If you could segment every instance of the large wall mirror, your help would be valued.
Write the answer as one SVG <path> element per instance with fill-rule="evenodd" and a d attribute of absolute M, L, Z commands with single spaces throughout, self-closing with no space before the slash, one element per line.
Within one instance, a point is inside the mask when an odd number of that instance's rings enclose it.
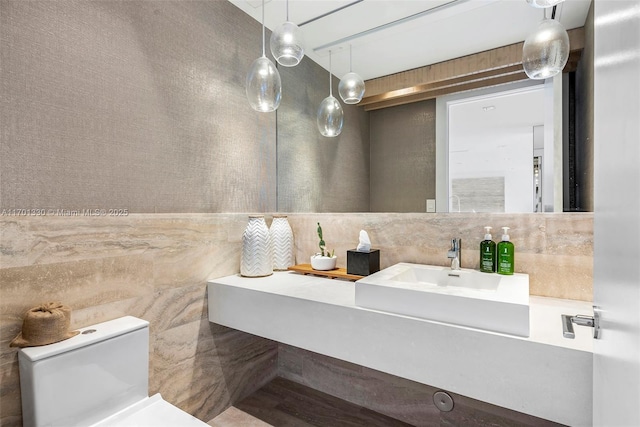
<path fill-rule="evenodd" d="M 584 43 L 585 54 L 576 59 L 581 63 L 566 72 L 545 81 L 521 80 L 509 83 L 478 85 L 471 90 L 442 94 L 429 98 L 367 111 L 362 106 L 345 106 L 345 126 L 339 138 L 319 137 L 315 123 L 317 105 L 327 93 L 327 70 L 307 58 L 295 69 L 279 68 L 283 81 L 289 85 L 277 114 L 277 210 L 284 212 L 541 212 L 592 211 L 593 160 L 592 156 L 593 80 L 593 40 Z M 332 91 L 337 92 L 338 75 Z"/>
<path fill-rule="evenodd" d="M 359 211 L 370 212 L 533 212 L 590 211 L 592 172 L 592 158 L 568 147 L 571 139 L 589 118 L 568 113 L 576 88 L 569 88 L 570 78 L 566 75 L 545 81 L 524 81 L 449 95 L 435 99 L 346 116 L 356 125 L 347 130 L 350 140 L 328 139 L 313 135 L 315 129 L 309 125 L 311 136 L 303 136 L 301 112 L 294 108 L 283 108 L 278 113 L 278 207 L 279 211 L 332 212 Z"/>

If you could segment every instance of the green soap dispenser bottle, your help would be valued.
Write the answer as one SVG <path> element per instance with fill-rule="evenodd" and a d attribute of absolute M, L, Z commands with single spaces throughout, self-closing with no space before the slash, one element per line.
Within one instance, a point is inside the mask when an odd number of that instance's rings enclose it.
<path fill-rule="evenodd" d="M 487 273 L 492 273 L 496 272 L 496 244 L 493 240 L 492 242 L 491 229 L 493 227 L 487 226 L 483 228 L 485 229 L 485 233 L 484 240 L 480 244 L 480 271 Z"/>
<path fill-rule="evenodd" d="M 515 251 L 513 243 L 509 241 L 509 237 L 508 233 L 509 227 L 502 227 L 503 230 L 502 241 L 498 243 L 497 248 L 497 259 L 498 263 L 497 268 L 497 273 L 505 275 L 513 275 L 514 271 L 514 255 Z"/>

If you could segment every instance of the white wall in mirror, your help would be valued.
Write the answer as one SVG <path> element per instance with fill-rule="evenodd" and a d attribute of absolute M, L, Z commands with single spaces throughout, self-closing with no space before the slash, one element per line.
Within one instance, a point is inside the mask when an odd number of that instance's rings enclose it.
<path fill-rule="evenodd" d="M 436 144 L 437 170 L 436 206 L 438 212 L 518 212 L 553 211 L 554 185 L 554 162 L 555 153 L 554 144 L 554 89 L 552 80 L 548 82 L 529 81 L 439 98 L 437 104 Z M 534 175 L 534 157 L 541 157 L 542 163 L 537 184 Z M 534 149 L 534 127 L 537 135 L 544 135 L 541 148 Z M 537 197 L 542 190 L 543 202 L 537 204 Z"/>

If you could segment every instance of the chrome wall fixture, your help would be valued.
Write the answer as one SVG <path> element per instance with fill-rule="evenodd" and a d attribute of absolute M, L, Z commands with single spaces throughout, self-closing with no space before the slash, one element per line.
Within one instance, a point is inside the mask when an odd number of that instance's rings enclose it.
<path fill-rule="evenodd" d="M 358 74 L 353 72 L 352 67 L 352 46 L 349 44 L 349 68 L 350 72 L 344 75 L 339 84 L 339 94 L 342 100 L 347 104 L 358 104 L 362 99 L 365 92 L 365 82 Z"/>
<path fill-rule="evenodd" d="M 529 78 L 537 80 L 549 78 L 561 73 L 568 60 L 570 50 L 569 37 L 567 32 L 561 24 L 555 19 L 556 8 L 555 4 L 552 9 L 551 18 L 546 18 L 546 8 L 544 18 L 538 25 L 537 29 L 531 34 L 526 39 L 523 46 L 523 57 L 522 61 L 525 72 Z M 531 4 L 534 0 L 526 0 Z"/>
<path fill-rule="evenodd" d="M 259 112 L 271 112 L 276 110 L 279 106 L 281 101 L 282 89 L 281 79 L 278 71 L 274 63 L 265 56 L 265 37 L 264 14 L 264 0 L 262 0 L 262 56 L 256 59 L 252 64 L 246 78 L 245 88 L 248 101 L 253 109 Z"/>
<path fill-rule="evenodd" d="M 317 113 L 317 122 L 318 128 L 321 134 L 326 137 L 336 137 L 342 132 L 344 114 L 340 103 L 332 94 L 331 51 L 329 51 L 329 88 L 330 94 L 321 103 Z"/>
<path fill-rule="evenodd" d="M 273 31 L 270 38 L 270 48 L 273 55 L 277 62 L 282 65 L 288 67 L 293 67 L 300 63 L 304 55 L 304 41 L 302 32 L 298 26 L 289 20 L 289 4 L 286 0 L 286 21 Z"/>

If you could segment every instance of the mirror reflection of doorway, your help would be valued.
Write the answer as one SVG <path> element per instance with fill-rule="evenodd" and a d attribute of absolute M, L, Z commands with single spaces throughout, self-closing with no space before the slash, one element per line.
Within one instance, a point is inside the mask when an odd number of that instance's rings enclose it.
<path fill-rule="evenodd" d="M 541 212 L 545 210 L 544 193 L 545 171 L 553 171 L 544 163 L 549 156 L 545 156 L 545 110 L 545 85 L 538 85 L 454 100 L 447 103 L 448 131 L 448 186 L 449 212 Z"/>

